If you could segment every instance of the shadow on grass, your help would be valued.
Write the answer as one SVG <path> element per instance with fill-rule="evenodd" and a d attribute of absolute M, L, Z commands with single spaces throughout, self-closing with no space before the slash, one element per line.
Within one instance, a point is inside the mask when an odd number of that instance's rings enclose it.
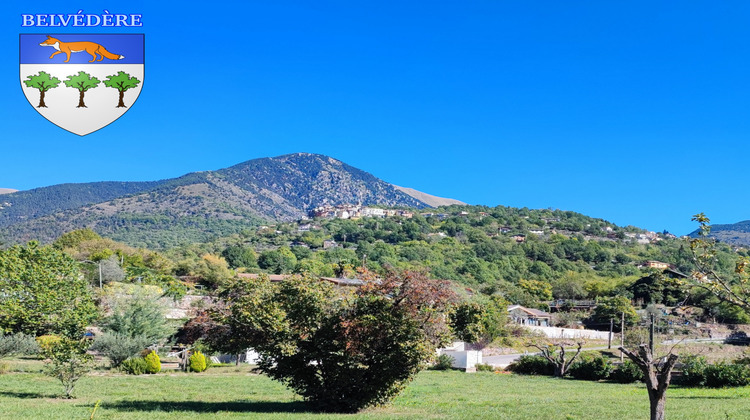
<path fill-rule="evenodd" d="M 100 407 L 122 411 L 162 411 L 171 412 L 180 411 L 202 413 L 229 412 L 274 413 L 300 413 L 311 412 L 310 407 L 303 402 L 263 402 L 241 401 L 219 402 L 181 401 L 156 401 L 137 400 L 133 401 L 124 401 L 113 403 L 103 403 Z"/>
<path fill-rule="evenodd" d="M 4 391 L 0 391 L 0 396 L 5 396 L 9 397 L 25 399 L 44 398 L 56 398 L 60 395 L 51 394 L 47 394 L 31 392 L 22 392 Z"/>
<path fill-rule="evenodd" d="M 735 395 L 737 396 L 668 396 L 669 399 L 685 399 L 706 400 L 729 400 L 733 399 L 746 398 L 745 396 Z"/>

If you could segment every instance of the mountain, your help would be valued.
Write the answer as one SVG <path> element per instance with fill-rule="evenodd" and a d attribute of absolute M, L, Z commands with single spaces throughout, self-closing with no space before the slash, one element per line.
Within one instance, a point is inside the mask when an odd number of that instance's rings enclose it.
<path fill-rule="evenodd" d="M 103 235 L 137 246 L 163 248 L 191 242 L 204 241 L 213 236 L 233 234 L 267 222 L 296 220 L 305 217 L 311 209 L 319 206 L 351 203 L 422 208 L 438 202 L 439 198 L 414 191 L 410 194 L 366 172 L 327 156 L 305 153 L 298 153 L 271 158 L 254 159 L 222 170 L 191 173 L 178 178 L 149 182 L 105 182 L 78 184 L 64 184 L 7 194 L 0 199 L 0 241 L 16 243 L 34 239 L 48 243 L 66 231 L 87 227 Z"/>
<path fill-rule="evenodd" d="M 18 190 L 6 188 L 0 188 L 0 195 L 5 194 L 14 193 L 12 192 L 17 192 Z"/>
<path fill-rule="evenodd" d="M 711 225 L 710 237 L 722 242 L 733 245 L 749 247 L 750 245 L 750 220 L 747 220 L 732 224 L 721 224 Z M 689 234 L 690 237 L 698 237 L 699 229 Z"/>
<path fill-rule="evenodd" d="M 415 190 L 411 188 L 402 187 L 394 185 L 394 188 L 409 195 L 410 196 L 432 207 L 446 206 L 453 205 L 465 205 L 466 203 L 453 199 L 439 197 L 428 194 Z"/>

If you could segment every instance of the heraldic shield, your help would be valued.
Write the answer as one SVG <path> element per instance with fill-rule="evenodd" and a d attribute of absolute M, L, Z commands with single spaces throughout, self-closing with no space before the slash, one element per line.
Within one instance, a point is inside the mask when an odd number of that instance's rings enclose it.
<path fill-rule="evenodd" d="M 63 129 L 82 136 L 92 133 L 114 122 L 132 107 L 141 92 L 144 78 L 144 34 L 20 34 L 20 80 L 23 91 L 28 101 L 42 116 Z"/>

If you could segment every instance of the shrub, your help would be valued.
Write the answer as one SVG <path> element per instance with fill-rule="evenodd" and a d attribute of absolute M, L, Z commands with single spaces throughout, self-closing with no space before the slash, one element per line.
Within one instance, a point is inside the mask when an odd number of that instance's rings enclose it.
<path fill-rule="evenodd" d="M 152 350 L 144 359 L 145 359 L 147 365 L 146 369 L 146 373 L 155 374 L 161 371 L 161 366 L 160 359 L 156 352 Z"/>
<path fill-rule="evenodd" d="M 2 335 L 0 332 L 0 358 L 6 357 L 12 355 L 26 355 L 37 354 L 40 350 L 39 346 L 33 336 L 22 333 L 18 333 L 11 335 Z"/>
<path fill-rule="evenodd" d="M 554 365 L 542 356 L 536 355 L 525 355 L 508 366 L 508 370 L 518 374 L 539 375 L 546 375 L 550 376 L 554 375 Z"/>
<path fill-rule="evenodd" d="M 487 364 L 478 364 L 476 365 L 475 365 L 477 373 L 478 372 L 484 371 L 489 372 L 493 372 L 495 371 L 495 367 L 491 365 Z"/>
<path fill-rule="evenodd" d="M 36 338 L 36 341 L 39 347 L 41 352 L 49 352 L 55 344 L 59 343 L 63 339 L 59 336 L 55 335 L 43 335 Z"/>
<path fill-rule="evenodd" d="M 120 364 L 120 368 L 123 372 L 134 375 L 140 375 L 146 373 L 147 369 L 147 363 L 145 359 L 141 357 L 136 357 L 127 359 Z"/>
<path fill-rule="evenodd" d="M 674 379 L 676 379 L 675 383 L 684 386 L 703 386 L 706 382 L 706 370 L 709 365 L 705 357 L 696 355 L 686 355 L 683 360 L 682 374 Z"/>
<path fill-rule="evenodd" d="M 197 372 L 201 372 L 205 371 L 208 367 L 207 361 L 205 356 L 199 351 L 195 351 L 189 358 L 189 367 L 190 371 Z"/>
<path fill-rule="evenodd" d="M 88 342 L 84 340 L 74 340 L 66 338 L 57 341 L 50 345 L 48 349 L 43 352 L 44 357 L 48 360 L 45 363 L 45 374 L 58 379 L 62 383 L 64 390 L 64 396 L 67 398 L 72 398 L 72 394 L 77 381 L 84 376 L 92 369 L 93 357 L 85 352 L 89 346 Z"/>
<path fill-rule="evenodd" d="M 112 363 L 112 367 L 118 367 L 125 360 L 137 354 L 149 344 L 149 340 L 144 337 L 131 337 L 126 335 L 114 333 L 105 333 L 95 339 L 92 349 L 98 351 L 106 357 L 110 359 Z"/>
<path fill-rule="evenodd" d="M 613 367 L 609 360 L 598 353 L 585 352 L 580 354 L 579 358 L 569 367 L 568 374 L 572 377 L 581 380 L 591 380 L 595 381 L 605 379 L 609 376 L 612 371 Z"/>
<path fill-rule="evenodd" d="M 385 403 L 398 394 L 424 366 L 424 362 L 450 337 L 446 312 L 455 295 L 447 282 L 427 280 L 425 274 L 415 272 L 395 273 L 391 272 L 379 283 L 369 282 L 344 299 L 330 286 L 312 278 L 294 277 L 279 283 L 272 283 L 266 278 L 251 281 L 239 280 L 228 290 L 230 306 L 217 319 L 222 327 L 213 338 L 209 335 L 208 343 L 217 350 L 253 347 L 259 355 L 258 369 L 270 377 L 283 383 L 308 401 L 313 409 L 340 412 L 356 412 L 366 407 Z"/>
<path fill-rule="evenodd" d="M 451 369 L 454 361 L 453 357 L 447 354 L 442 354 L 437 357 L 437 359 L 432 368 L 435 370 L 447 370 Z"/>
<path fill-rule="evenodd" d="M 708 366 L 705 371 L 705 382 L 706 386 L 715 388 L 722 387 L 728 387 L 745 386 L 750 384 L 750 368 L 746 365 L 731 363 L 721 362 Z"/>
<path fill-rule="evenodd" d="M 6 361 L 0 361 L 0 374 L 5 374 L 9 372 L 10 370 L 10 363 Z"/>
<path fill-rule="evenodd" d="M 637 382 L 643 380 L 643 373 L 639 367 L 636 364 L 629 360 L 625 360 L 622 364 L 614 368 L 610 374 L 608 379 L 609 379 L 615 382 L 624 384 Z"/>

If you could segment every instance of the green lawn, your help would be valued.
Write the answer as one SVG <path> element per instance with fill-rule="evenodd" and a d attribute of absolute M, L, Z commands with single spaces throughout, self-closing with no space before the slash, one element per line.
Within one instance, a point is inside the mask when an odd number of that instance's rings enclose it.
<path fill-rule="evenodd" d="M 54 398 L 61 390 L 59 383 L 38 373 L 13 373 L 0 375 L 0 419 L 88 419 L 97 400 L 102 400 L 95 419 L 186 419 L 248 418 L 263 419 L 344 418 L 389 419 L 393 418 L 422 419 L 634 419 L 648 418 L 648 399 L 643 385 L 624 385 L 501 374 L 424 371 L 390 406 L 371 409 L 357 415 L 310 414 L 297 397 L 282 386 L 264 377 L 233 368 L 215 368 L 201 374 L 176 373 L 140 376 L 130 376 L 101 372 L 81 380 L 76 391 L 78 399 L 68 400 Z M 750 419 L 750 387 L 718 390 L 706 389 L 682 389 L 674 387 L 668 392 L 667 411 L 669 419 Z"/>

